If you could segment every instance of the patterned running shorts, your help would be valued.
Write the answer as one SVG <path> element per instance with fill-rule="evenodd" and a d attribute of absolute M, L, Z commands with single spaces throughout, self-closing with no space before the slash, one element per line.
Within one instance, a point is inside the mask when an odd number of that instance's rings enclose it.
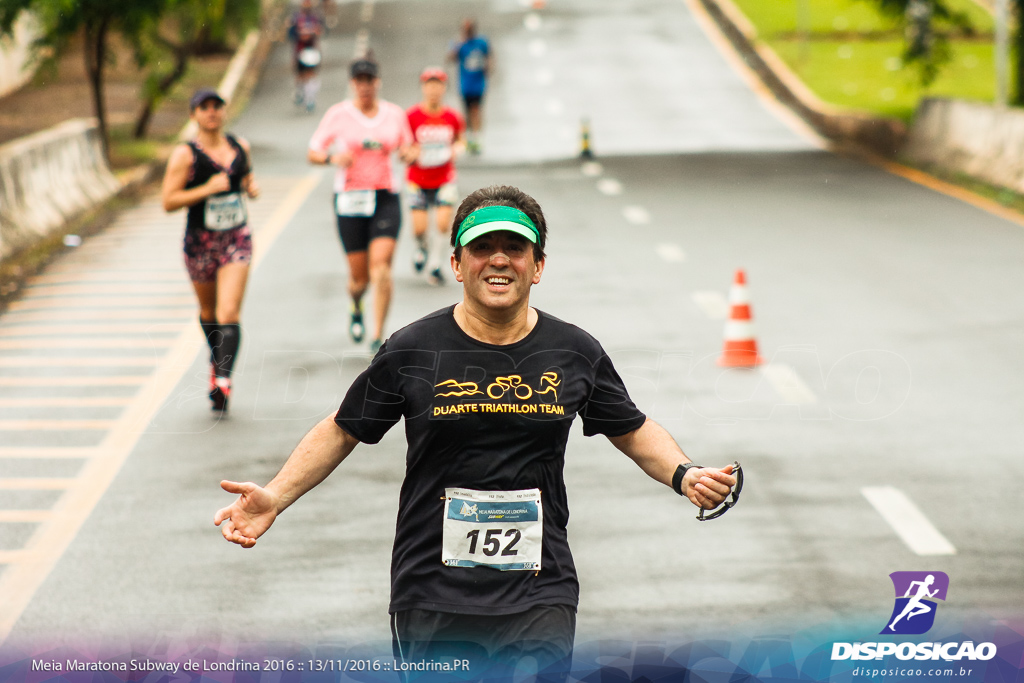
<path fill-rule="evenodd" d="M 230 263 L 250 263 L 252 258 L 252 245 L 251 232 L 247 224 L 239 227 L 223 231 L 198 230 L 186 231 L 184 242 L 185 263 L 189 276 L 193 282 L 205 283 L 216 281 L 217 269 Z"/>

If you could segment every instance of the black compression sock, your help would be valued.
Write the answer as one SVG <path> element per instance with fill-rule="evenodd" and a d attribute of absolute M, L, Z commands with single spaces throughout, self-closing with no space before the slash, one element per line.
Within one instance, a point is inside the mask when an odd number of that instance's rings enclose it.
<path fill-rule="evenodd" d="M 201 318 L 199 320 L 203 333 L 211 352 L 210 357 L 211 363 L 215 361 L 215 349 L 220 340 L 219 327 L 215 320 L 205 320 Z"/>
<path fill-rule="evenodd" d="M 216 376 L 221 377 L 230 377 L 240 344 L 241 332 L 239 323 L 219 324 L 220 340 L 214 350 L 214 358 L 216 369 Z"/>

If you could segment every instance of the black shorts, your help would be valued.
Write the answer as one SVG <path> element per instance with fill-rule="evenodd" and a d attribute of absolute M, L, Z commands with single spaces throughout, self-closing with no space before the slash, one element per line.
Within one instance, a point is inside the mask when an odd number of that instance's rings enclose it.
<path fill-rule="evenodd" d="M 538 672 L 538 681 L 560 683 L 567 680 L 570 667 L 576 626 L 576 608 L 569 605 L 541 605 L 519 613 L 504 615 L 467 615 L 416 609 L 396 612 L 391 615 L 392 641 L 395 660 L 408 662 L 468 660 L 469 676 L 462 672 L 447 679 L 439 679 L 429 673 L 407 672 L 406 681 L 502 679 L 531 657 Z"/>
<path fill-rule="evenodd" d="M 477 105 L 482 104 L 483 94 L 473 95 L 468 95 L 464 94 L 462 95 L 465 106 L 467 109 L 472 105 Z"/>
<path fill-rule="evenodd" d="M 370 216 L 337 216 L 338 233 L 346 253 L 366 251 L 371 241 L 378 238 L 398 238 L 401 225 L 401 212 L 399 195 L 388 190 L 376 190 L 375 212 Z M 335 195 L 335 206 L 337 206 L 337 195 Z"/>

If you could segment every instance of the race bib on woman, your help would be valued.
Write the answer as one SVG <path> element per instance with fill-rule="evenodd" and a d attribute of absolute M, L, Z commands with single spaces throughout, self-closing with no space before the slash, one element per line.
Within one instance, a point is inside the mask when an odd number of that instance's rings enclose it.
<path fill-rule="evenodd" d="M 212 231 L 222 231 L 232 229 L 244 225 L 247 219 L 245 203 L 240 193 L 234 192 L 209 197 L 205 200 L 204 223 L 205 228 Z"/>
<path fill-rule="evenodd" d="M 376 190 L 351 190 L 338 193 L 336 201 L 336 211 L 339 216 L 347 216 L 368 217 L 374 214 L 376 206 Z"/>
<path fill-rule="evenodd" d="M 541 569 L 543 533 L 543 516 L 540 489 L 512 491 L 477 491 L 468 489 L 446 488 L 443 525 L 442 562 L 449 567 L 488 567 L 504 571 L 536 571 Z"/>
<path fill-rule="evenodd" d="M 450 144 L 446 142 L 423 142 L 420 146 L 420 153 L 416 163 L 422 168 L 432 168 L 442 166 L 449 162 L 452 157 L 452 149 Z"/>

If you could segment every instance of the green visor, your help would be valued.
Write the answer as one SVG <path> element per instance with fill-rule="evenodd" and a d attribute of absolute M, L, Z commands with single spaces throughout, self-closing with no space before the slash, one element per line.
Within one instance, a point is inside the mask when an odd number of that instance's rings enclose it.
<path fill-rule="evenodd" d="M 474 211 L 465 218 L 459 226 L 456 238 L 456 245 L 464 246 L 481 235 L 496 231 L 504 230 L 521 235 L 533 243 L 537 243 L 539 238 L 539 232 L 535 225 L 525 213 L 516 208 L 507 206 L 488 206 Z"/>

